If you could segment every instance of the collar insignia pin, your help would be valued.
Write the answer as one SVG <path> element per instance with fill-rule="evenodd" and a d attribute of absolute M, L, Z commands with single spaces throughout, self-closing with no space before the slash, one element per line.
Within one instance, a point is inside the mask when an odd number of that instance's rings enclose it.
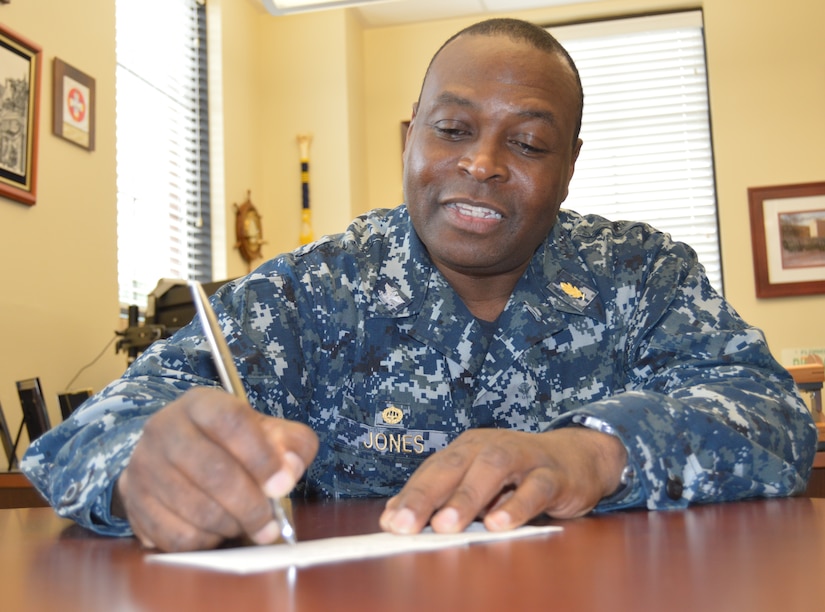
<path fill-rule="evenodd" d="M 560 288 L 570 297 L 579 300 L 584 298 L 583 292 L 577 287 L 567 282 L 560 282 Z"/>
<path fill-rule="evenodd" d="M 399 293 L 397 289 L 390 284 L 386 284 L 383 289 L 378 291 L 378 296 L 381 302 L 385 304 L 388 308 L 396 309 L 404 304 L 404 298 Z"/>

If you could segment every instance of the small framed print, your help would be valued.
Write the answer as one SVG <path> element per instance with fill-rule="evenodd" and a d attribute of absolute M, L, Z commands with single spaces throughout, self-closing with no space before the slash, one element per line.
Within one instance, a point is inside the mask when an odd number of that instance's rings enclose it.
<path fill-rule="evenodd" d="M 38 141 L 41 51 L 40 47 L 0 25 L 0 196 L 14 200 L 30 206 L 36 204 L 37 146 Z"/>
<path fill-rule="evenodd" d="M 818 294 L 825 294 L 825 182 L 781 186 L 748 188 L 756 293 L 757 297 L 764 298 Z"/>
<path fill-rule="evenodd" d="M 53 86 L 54 98 L 53 102 L 54 112 L 53 130 L 54 134 L 90 151 L 94 150 L 95 142 L 95 80 L 77 69 L 67 64 L 58 58 L 54 58 L 53 74 L 54 80 Z"/>

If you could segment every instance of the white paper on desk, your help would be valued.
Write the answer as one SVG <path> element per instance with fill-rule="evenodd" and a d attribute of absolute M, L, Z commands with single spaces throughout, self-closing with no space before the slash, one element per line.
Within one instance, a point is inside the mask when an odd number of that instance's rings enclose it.
<path fill-rule="evenodd" d="M 480 543 L 539 536 L 562 530 L 559 526 L 524 526 L 513 530 L 501 532 L 488 532 L 481 522 L 472 523 L 464 532 L 456 534 L 436 534 L 428 527 L 424 532 L 414 535 L 398 535 L 380 532 L 366 535 L 339 537 L 299 542 L 294 546 L 283 544 L 180 553 L 167 553 L 147 555 L 147 561 L 200 567 L 206 569 L 243 574 L 287 568 L 291 566 L 299 567 L 384 556 L 409 552 L 434 550 Z"/>

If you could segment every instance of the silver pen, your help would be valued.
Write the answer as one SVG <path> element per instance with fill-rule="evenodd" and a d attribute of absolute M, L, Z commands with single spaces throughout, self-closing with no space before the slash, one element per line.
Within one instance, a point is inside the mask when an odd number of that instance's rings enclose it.
<path fill-rule="evenodd" d="M 215 313 L 201 284 L 196 281 L 188 281 L 195 306 L 211 350 L 212 355 L 224 389 L 238 398 L 248 402 L 247 397 L 231 353 L 221 330 Z M 287 516 L 281 499 L 271 498 L 272 511 L 279 524 L 283 539 L 290 544 L 296 544 L 295 531 Z"/>

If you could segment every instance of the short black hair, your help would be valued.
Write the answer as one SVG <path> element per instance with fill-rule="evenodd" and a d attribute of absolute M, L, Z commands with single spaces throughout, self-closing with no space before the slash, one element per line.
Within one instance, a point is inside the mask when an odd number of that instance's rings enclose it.
<path fill-rule="evenodd" d="M 579 73 L 574 61 L 567 51 L 555 37 L 542 27 L 526 21 L 512 18 L 494 18 L 475 23 L 457 32 L 444 42 L 431 59 L 424 76 L 425 81 L 435 60 L 444 48 L 456 39 L 466 35 L 495 36 L 506 36 L 514 41 L 523 41 L 528 43 L 536 49 L 561 56 L 572 70 L 577 88 L 578 106 L 577 120 L 574 132 L 573 146 L 578 139 L 582 123 L 583 101 L 584 94 Z"/>

